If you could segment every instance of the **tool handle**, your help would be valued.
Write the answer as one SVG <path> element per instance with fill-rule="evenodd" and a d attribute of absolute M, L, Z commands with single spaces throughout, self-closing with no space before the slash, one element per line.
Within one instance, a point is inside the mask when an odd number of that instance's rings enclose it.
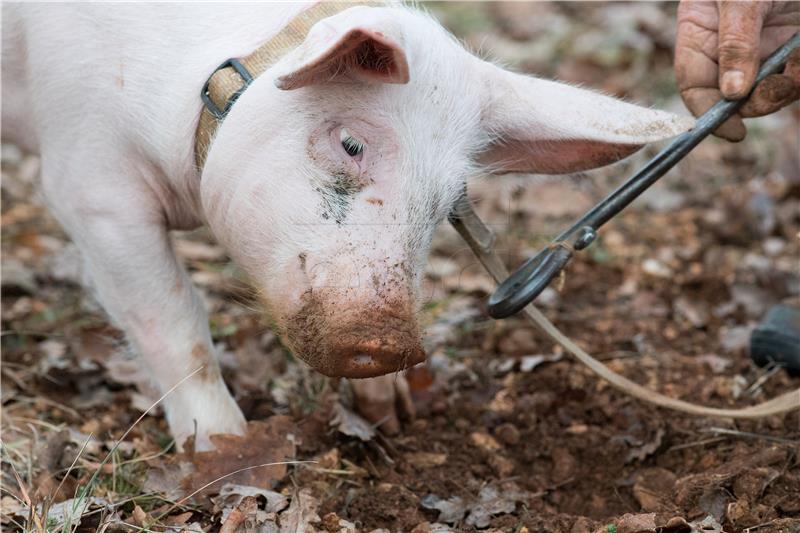
<path fill-rule="evenodd" d="M 564 248 L 585 249 L 594 239 L 594 234 L 586 241 L 586 230 L 598 230 L 603 224 L 615 216 L 665 174 L 698 144 L 741 108 L 748 98 L 737 100 L 720 100 L 698 119 L 693 129 L 679 136 L 650 160 L 647 164 L 591 209 L 569 228 L 563 232 L 546 248 L 526 261 L 505 280 L 489 298 L 488 311 L 493 318 L 504 318 L 517 313 L 540 294 L 567 264 L 572 255 L 557 251 Z M 768 76 L 776 73 L 782 68 L 792 51 L 800 46 L 800 32 L 798 32 L 764 61 L 759 70 L 754 87 Z"/>

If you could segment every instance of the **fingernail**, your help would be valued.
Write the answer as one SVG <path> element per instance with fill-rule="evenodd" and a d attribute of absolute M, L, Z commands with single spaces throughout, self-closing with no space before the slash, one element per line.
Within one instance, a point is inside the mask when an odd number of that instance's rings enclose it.
<path fill-rule="evenodd" d="M 739 97 L 744 95 L 740 94 L 744 91 L 744 73 L 739 70 L 729 70 L 723 74 L 721 88 L 722 93 L 727 97 Z"/>

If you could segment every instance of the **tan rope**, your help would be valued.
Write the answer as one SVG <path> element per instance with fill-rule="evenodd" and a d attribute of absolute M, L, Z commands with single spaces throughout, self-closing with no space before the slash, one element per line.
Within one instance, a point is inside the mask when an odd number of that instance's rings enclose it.
<path fill-rule="evenodd" d="M 587 353 L 573 341 L 561 332 L 532 304 L 528 304 L 523 310 L 527 317 L 552 340 L 560 345 L 590 369 L 617 389 L 633 397 L 658 406 L 695 415 L 723 418 L 748 419 L 761 418 L 800 409 L 800 388 L 786 393 L 768 401 L 752 406 L 739 409 L 725 409 L 702 406 L 669 397 L 646 388 L 614 372 Z M 451 222 L 455 228 L 465 240 L 489 273 L 498 284 L 507 278 L 509 272 L 494 251 L 494 235 L 483 223 L 473 210 L 468 199 L 463 198 L 456 207 Z"/>

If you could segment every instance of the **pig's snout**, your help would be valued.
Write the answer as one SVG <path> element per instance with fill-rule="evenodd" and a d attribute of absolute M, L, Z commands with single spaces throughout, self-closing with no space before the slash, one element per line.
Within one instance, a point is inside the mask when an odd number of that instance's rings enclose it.
<path fill-rule="evenodd" d="M 289 344 L 296 355 L 318 371 L 329 376 L 355 378 L 367 378 L 386 374 L 407 368 L 426 360 L 415 318 L 408 304 L 399 304 L 390 309 L 362 307 L 359 312 L 351 308 L 348 312 L 335 311 L 333 306 L 324 305 L 315 298 L 310 298 L 306 305 L 287 322 L 286 335 Z"/>
<path fill-rule="evenodd" d="M 386 374 L 407 368 L 425 360 L 425 353 L 419 344 L 417 339 L 401 338 L 391 335 L 385 335 L 371 340 L 365 340 L 352 344 L 341 344 L 337 343 L 330 347 L 330 355 L 333 368 L 333 375 L 351 378 L 367 378 Z"/>

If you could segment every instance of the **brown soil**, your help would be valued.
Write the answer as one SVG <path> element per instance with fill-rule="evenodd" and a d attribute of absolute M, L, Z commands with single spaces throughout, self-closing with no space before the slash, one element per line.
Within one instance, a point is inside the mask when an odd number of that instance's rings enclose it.
<path fill-rule="evenodd" d="M 742 422 L 698 418 L 648 406 L 611 388 L 558 349 L 521 318 L 491 321 L 484 310 L 491 283 L 450 227 L 442 229 L 434 241 L 420 314 L 429 365 L 408 375 L 418 413 L 398 435 L 362 441 L 330 426 L 332 405 L 347 398 L 346 387 L 309 370 L 280 345 L 225 256 L 202 231 L 176 237 L 179 249 L 210 310 L 213 336 L 221 351 L 220 369 L 249 420 L 264 421 L 279 413 L 296 438 L 296 458 L 318 463 L 292 466 L 274 488 L 289 497 L 304 488 L 319 505 L 317 527 L 336 532 L 341 517 L 361 530 L 432 531 L 441 516 L 434 503 L 461 497 L 463 510 L 450 525 L 457 531 L 475 531 L 477 499 L 489 488 L 512 503 L 479 528 L 519 532 L 689 532 L 684 524 L 713 516 L 728 533 L 800 532 L 800 413 Z M 543 310 L 559 327 L 617 372 L 672 397 L 714 406 L 743 407 L 799 387 L 800 380 L 779 369 L 755 368 L 747 355 L 747 333 L 773 304 L 800 295 L 800 165 L 797 159 L 799 110 L 796 106 L 751 125 L 746 142 L 735 144 L 705 140 L 678 169 L 600 232 L 600 240 L 576 256 L 560 285 L 541 298 Z M 120 356 L 121 337 L 79 284 L 67 240 L 35 195 L 36 158 L 3 149 L 2 393 L 4 514 L 21 497 L 14 469 L 34 501 L 49 495 L 62 502 L 100 471 L 93 495 L 121 503 L 118 516 L 132 524 L 165 511 L 182 477 L 169 478 L 174 449 L 158 456 L 170 440 L 159 412 L 136 425 L 111 465 L 99 466 L 113 443 L 150 404 L 151 392 L 139 365 Z M 441 20 L 476 48 L 490 43 L 517 60 L 516 67 L 666 108 L 679 109 L 671 64 L 674 5 L 546 3 L 445 4 L 437 7 Z M 469 185 L 482 215 L 500 236 L 498 247 L 510 265 L 519 264 L 656 151 L 649 147 L 627 163 L 572 179 L 503 178 Z M 207 531 L 219 531 L 223 509 L 200 499 L 193 506 L 171 510 L 170 519 L 196 522 Z M 75 469 L 67 471 L 89 433 L 99 439 L 84 451 Z M 97 529 L 101 513 L 83 522 L 81 532 Z M 547 355 L 550 360 L 534 367 L 530 355 Z M 3 514 L 3 530 L 21 530 Z M 143 480 L 162 471 L 160 483 Z"/>

